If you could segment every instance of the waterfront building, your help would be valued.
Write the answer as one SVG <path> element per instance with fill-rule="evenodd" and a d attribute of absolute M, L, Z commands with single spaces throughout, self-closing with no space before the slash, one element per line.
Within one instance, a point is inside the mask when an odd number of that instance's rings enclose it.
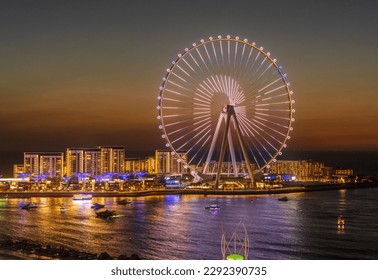
<path fill-rule="evenodd" d="M 14 164 L 13 167 L 13 177 L 15 178 L 19 178 L 20 176 L 20 174 L 24 174 L 25 173 L 24 168 L 24 164 Z"/>
<path fill-rule="evenodd" d="M 155 170 L 156 174 L 181 174 L 188 173 L 187 169 L 184 168 L 184 164 L 180 161 L 176 155 L 171 153 L 170 151 L 162 150 L 156 150 L 155 153 Z M 179 155 L 186 159 L 186 157 L 185 152 L 181 151 Z"/>
<path fill-rule="evenodd" d="M 83 172 L 91 174 L 92 176 L 96 176 L 101 174 L 101 149 L 97 149 L 95 148 L 93 149 L 85 149 L 84 152 L 84 163 Z"/>
<path fill-rule="evenodd" d="M 50 177 L 63 177 L 64 158 L 62 152 L 24 152 L 24 173 L 30 173 L 31 176 L 46 175 Z"/>
<path fill-rule="evenodd" d="M 156 174 L 156 169 L 155 171 L 156 165 L 156 160 L 154 156 L 150 156 L 152 157 L 147 157 L 146 160 L 145 165 L 146 163 L 145 171 L 146 171 L 150 174 Z"/>
<path fill-rule="evenodd" d="M 353 169 L 345 168 L 335 168 L 334 171 L 334 175 L 348 176 L 352 176 L 354 172 L 353 173 Z"/>
<path fill-rule="evenodd" d="M 236 162 L 236 164 L 237 172 L 235 173 L 234 170 L 234 166 L 232 162 L 223 162 L 222 165 L 221 170 L 221 174 L 227 176 L 234 176 L 234 173 L 239 175 L 237 176 L 244 176 L 248 175 L 247 164 L 243 161 L 244 162 Z M 219 161 L 212 160 L 209 164 L 206 174 L 210 174 L 214 175 L 217 173 Z M 251 164 L 251 169 L 254 170 L 256 169 L 256 165 L 252 163 Z M 201 173 L 204 167 L 204 163 L 199 170 Z"/>
<path fill-rule="evenodd" d="M 279 175 L 284 174 L 291 174 L 295 176 L 297 180 L 302 181 L 318 181 L 322 179 L 323 175 L 324 163 L 320 162 L 313 161 L 307 160 L 278 160 L 275 162 L 271 162 L 269 167 L 265 168 L 267 173 L 271 173 Z"/>
<path fill-rule="evenodd" d="M 146 172 L 150 174 L 155 174 L 155 157 L 148 157 L 144 159 L 136 158 L 129 158 L 125 159 L 125 172 Z"/>
<path fill-rule="evenodd" d="M 94 176 L 98 175 L 102 173 L 101 168 L 101 148 L 66 148 L 66 174 L 69 178 L 75 174 L 80 173 L 88 173 Z"/>
<path fill-rule="evenodd" d="M 138 172 L 143 170 L 141 170 L 142 160 L 139 158 L 126 158 L 125 161 L 125 172 L 127 173 L 134 172 Z"/>
<path fill-rule="evenodd" d="M 47 175 L 50 177 L 63 177 L 64 157 L 63 153 L 61 152 L 47 152 L 45 153 L 40 153 L 39 156 L 40 160 L 39 158 L 40 163 L 39 165 L 40 169 L 39 174 L 42 175 Z"/>
<path fill-rule="evenodd" d="M 32 177 L 33 176 L 39 175 L 39 154 L 34 152 L 25 152 L 24 155 L 24 172 L 26 173 L 30 173 Z"/>
<path fill-rule="evenodd" d="M 335 181 L 340 183 L 344 183 L 354 181 L 356 180 L 356 176 L 353 176 L 353 169 L 343 168 L 338 167 L 334 169 L 332 179 Z"/>
<path fill-rule="evenodd" d="M 125 169 L 125 148 L 123 147 L 110 147 L 100 146 L 101 154 L 101 171 L 102 173 L 107 172 L 111 172 L 124 173 Z"/>
<path fill-rule="evenodd" d="M 66 150 L 66 168 L 65 172 L 66 176 L 70 177 L 76 173 L 83 173 L 84 171 L 84 160 L 85 162 L 84 153 L 84 149 L 80 149 L 68 148 Z"/>
<path fill-rule="evenodd" d="M 326 181 L 331 181 L 332 179 L 333 174 L 334 170 L 334 168 L 333 167 L 325 166 L 323 169 L 323 180 Z"/>

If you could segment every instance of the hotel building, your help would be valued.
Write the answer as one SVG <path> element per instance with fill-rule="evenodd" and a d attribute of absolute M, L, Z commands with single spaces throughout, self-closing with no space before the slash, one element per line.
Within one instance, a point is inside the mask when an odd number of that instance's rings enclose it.
<path fill-rule="evenodd" d="M 97 149 L 96 148 L 92 149 L 85 149 L 84 152 L 84 163 L 83 169 L 85 173 L 89 173 L 93 176 L 96 176 L 101 174 L 102 173 L 101 168 L 101 149 Z"/>
<path fill-rule="evenodd" d="M 123 147 L 110 147 L 100 146 L 101 154 L 100 156 L 101 160 L 101 171 L 102 173 L 107 172 L 111 172 L 124 173 L 125 171 L 125 148 Z"/>
<path fill-rule="evenodd" d="M 297 180 L 302 181 L 318 181 L 322 179 L 323 175 L 324 163 L 320 162 L 305 160 L 291 161 L 293 160 L 278 160 L 278 161 L 270 163 L 270 167 L 266 168 L 266 172 L 269 173 L 278 174 L 276 175 L 290 174 L 295 176 Z"/>
<path fill-rule="evenodd" d="M 59 152 L 37 152 L 39 153 L 31 152 L 24 152 L 24 172 L 29 173 L 33 176 L 42 175 L 47 175 L 50 177 L 63 177 L 64 159 L 63 153 Z"/>
<path fill-rule="evenodd" d="M 124 147 L 103 147 L 101 146 L 97 148 L 66 148 L 66 175 L 71 176 L 77 173 L 88 173 L 94 176 L 99 175 L 105 172 L 112 172 L 123 173 L 125 169 L 124 168 L 125 163 L 124 161 L 125 155 L 125 151 Z"/>
<path fill-rule="evenodd" d="M 66 151 L 66 170 L 65 174 L 69 177 L 75 174 L 76 173 L 80 173 L 84 172 L 84 159 L 85 161 L 84 154 L 84 149 L 77 149 L 67 148 Z"/>
<path fill-rule="evenodd" d="M 181 174 L 188 173 L 188 171 L 184 168 L 184 164 L 183 163 L 179 161 L 178 157 L 174 154 L 173 156 L 170 151 L 160 150 L 156 150 L 155 153 L 155 174 Z M 186 157 L 185 152 L 179 152 L 180 156 L 184 157 L 186 161 Z"/>
<path fill-rule="evenodd" d="M 126 158 L 125 161 L 125 172 L 137 172 L 144 171 L 149 173 L 150 174 L 155 174 L 155 157 L 148 157 L 144 159 L 136 158 Z"/>
<path fill-rule="evenodd" d="M 25 173 L 24 170 L 24 164 L 14 164 L 13 167 L 13 177 L 15 178 L 19 178 L 20 176 L 20 174 Z"/>

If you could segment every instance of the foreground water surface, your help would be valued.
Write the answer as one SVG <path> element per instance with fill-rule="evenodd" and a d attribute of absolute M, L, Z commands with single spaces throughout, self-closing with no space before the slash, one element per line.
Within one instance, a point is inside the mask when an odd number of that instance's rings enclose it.
<path fill-rule="evenodd" d="M 0 198 L 0 234 L 10 235 L 15 239 L 29 239 L 45 244 L 61 245 L 78 250 L 95 253 L 105 251 L 114 256 L 136 253 L 144 259 L 222 259 L 221 240 L 223 231 L 229 239 L 236 227 L 241 221 L 246 226 L 250 245 L 249 259 L 378 259 L 378 188 L 288 194 L 289 201 L 278 201 L 279 196 L 272 195 L 260 196 L 233 196 L 175 195 L 132 198 L 133 205 L 117 205 L 118 198 L 95 198 L 91 201 L 74 201 L 70 198 L 31 198 L 40 206 L 36 209 L 21 211 L 20 206 L 28 202 L 27 199 L 10 199 Z M 107 210 L 115 210 L 121 217 L 111 220 L 98 219 L 90 205 L 95 202 L 105 204 Z M 345 218 L 345 230 L 337 229 L 337 218 L 341 213 Z M 204 208 L 210 204 L 218 204 L 222 208 L 218 211 L 209 211 Z M 60 211 L 59 203 L 66 203 L 67 211 Z"/>

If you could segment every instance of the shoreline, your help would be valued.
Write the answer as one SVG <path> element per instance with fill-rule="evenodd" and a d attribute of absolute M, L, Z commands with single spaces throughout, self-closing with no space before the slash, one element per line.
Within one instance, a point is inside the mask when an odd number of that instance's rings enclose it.
<path fill-rule="evenodd" d="M 337 184 L 321 184 L 307 185 L 289 186 L 277 188 L 263 189 L 230 190 L 197 189 L 173 189 L 151 190 L 120 192 L 108 191 L 101 192 L 83 191 L 66 191 L 44 192 L 0 192 L 0 198 L 19 198 L 42 197 L 71 197 L 75 194 L 90 194 L 94 197 L 137 197 L 163 195 L 217 195 L 221 196 L 228 195 L 251 195 L 255 196 L 262 195 L 268 195 L 283 194 L 307 192 L 321 191 L 354 189 L 378 187 L 378 182 L 372 182 L 370 183 L 359 183 Z"/>
<path fill-rule="evenodd" d="M 71 260 L 115 260 L 113 259 L 122 260 L 140 260 L 140 257 L 136 254 L 132 254 L 129 256 L 125 254 L 122 254 L 118 256 L 111 256 L 105 251 L 98 253 L 85 252 L 59 245 L 47 244 L 43 244 L 35 241 L 24 239 L 15 240 L 8 236 L 0 236 L 0 260 Z"/>

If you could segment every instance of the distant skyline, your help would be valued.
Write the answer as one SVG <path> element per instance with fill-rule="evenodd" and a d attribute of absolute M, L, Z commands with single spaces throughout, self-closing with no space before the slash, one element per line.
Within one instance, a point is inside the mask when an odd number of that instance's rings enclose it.
<path fill-rule="evenodd" d="M 62 151 L 68 147 L 90 147 L 100 145 L 122 145 L 129 151 L 149 151 L 164 147 L 158 127 L 156 104 L 161 79 L 170 63 L 184 48 L 201 39 L 221 34 L 247 38 L 272 53 L 287 74 L 295 95 L 296 123 L 287 148 L 291 150 L 378 150 L 378 57 L 375 52 L 378 48 L 377 16 L 378 4 L 374 1 L 340 0 L 326 1 L 206 1 L 37 1 L 1 1 L 0 6 L 0 125 L 1 129 L 0 150 L 37 151 Z"/>

